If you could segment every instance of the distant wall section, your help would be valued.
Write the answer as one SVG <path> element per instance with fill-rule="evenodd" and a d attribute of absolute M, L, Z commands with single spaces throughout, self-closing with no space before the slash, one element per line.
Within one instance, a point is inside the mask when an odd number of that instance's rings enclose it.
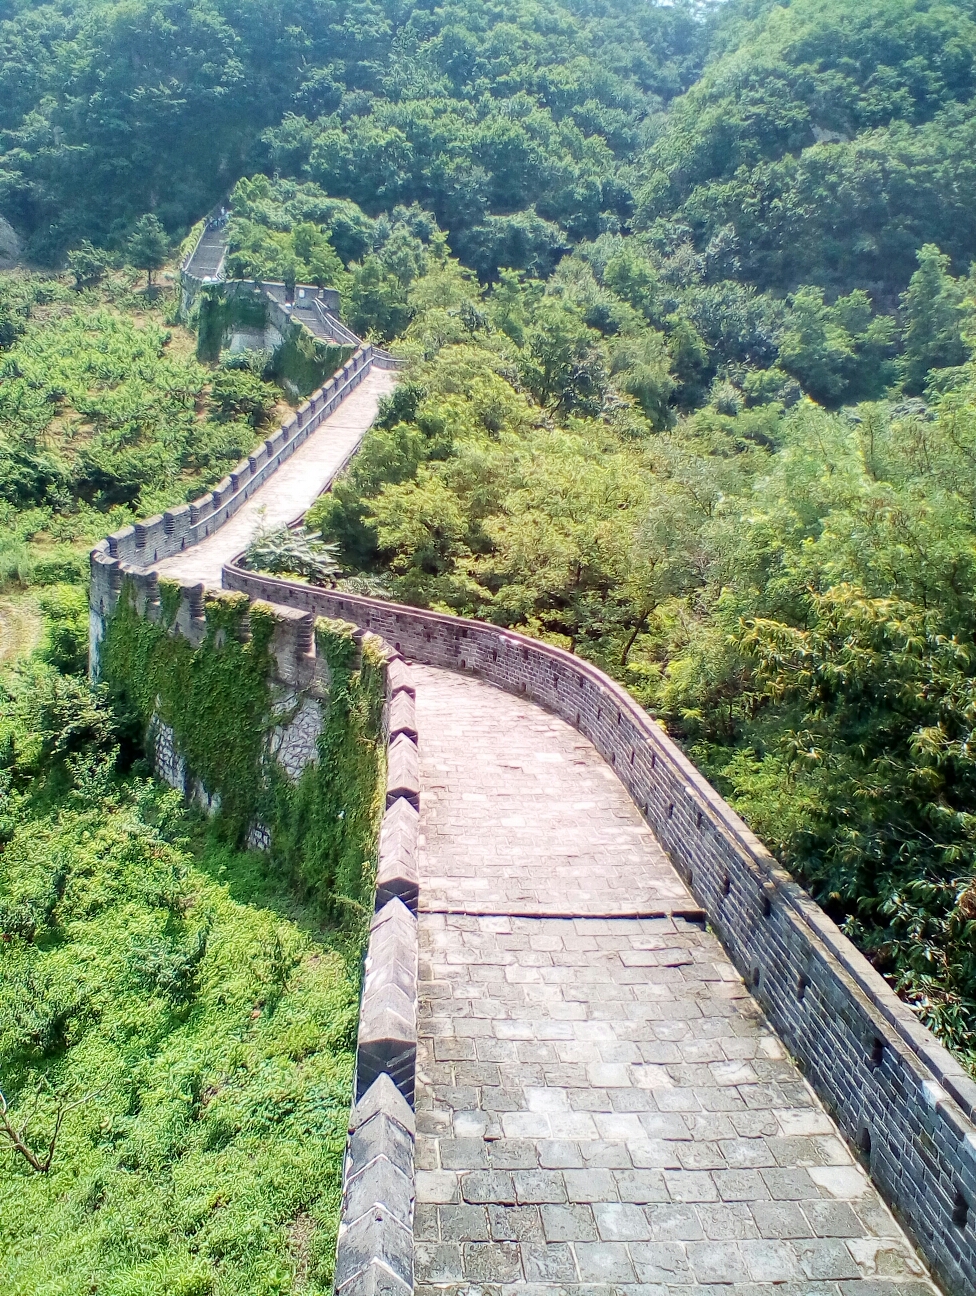
<path fill-rule="evenodd" d="M 339 295 L 334 289 L 299 284 L 294 304 L 286 302 L 284 285 L 241 281 L 214 281 L 183 289 L 181 313 L 188 326 L 195 328 L 198 337 L 197 356 L 206 363 L 215 363 L 223 356 L 255 351 L 268 353 L 270 371 L 293 398 L 304 398 L 340 366 L 360 345 L 354 334 L 340 338 L 331 330 L 309 328 L 309 321 L 316 324 L 320 314 L 339 310 Z"/>

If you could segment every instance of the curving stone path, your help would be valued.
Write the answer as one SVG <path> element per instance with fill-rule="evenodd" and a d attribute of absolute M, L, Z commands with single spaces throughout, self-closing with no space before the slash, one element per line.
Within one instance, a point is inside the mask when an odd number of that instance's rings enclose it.
<path fill-rule="evenodd" d="M 424 750 L 424 904 L 469 912 L 592 915 L 699 910 L 618 779 L 587 738 L 540 708 L 473 679 L 414 665 L 412 669 L 424 691 L 422 724 L 432 737 Z"/>
<path fill-rule="evenodd" d="M 577 731 L 540 708 L 469 677 L 415 665 L 421 760 L 421 989 L 418 1039 L 416 1262 L 418 1296 L 842 1296 L 935 1296 L 924 1268 L 813 1093 L 785 1053 L 612 769 Z M 241 551 L 259 526 L 287 523 L 303 513 L 356 448 L 395 376 L 377 369 L 214 537 L 157 567 L 162 572 L 219 586 L 222 565 Z"/>
<path fill-rule="evenodd" d="M 162 575 L 170 575 L 220 588 L 222 566 L 242 552 L 260 528 L 285 525 L 300 517 L 327 487 L 357 448 L 376 416 L 379 399 L 396 385 L 396 373 L 374 367 L 363 381 L 226 523 L 201 543 L 173 557 L 152 565 Z"/>
<path fill-rule="evenodd" d="M 468 677 L 414 665 L 421 755 L 421 986 L 417 1084 L 418 1166 L 415 1229 L 418 1296 L 558 1296 L 606 1296 L 623 1289 L 645 1296 L 932 1296 L 934 1290 L 913 1250 L 771 1030 L 715 938 L 679 912 L 694 912 L 694 904 L 613 772 L 577 731 L 539 708 Z M 638 919 L 604 916 L 615 911 L 669 911 L 671 916 Z M 503 915 L 577 912 L 573 919 Z"/>

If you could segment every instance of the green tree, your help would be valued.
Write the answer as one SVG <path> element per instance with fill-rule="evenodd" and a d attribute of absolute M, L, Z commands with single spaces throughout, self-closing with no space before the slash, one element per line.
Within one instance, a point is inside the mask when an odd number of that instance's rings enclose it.
<path fill-rule="evenodd" d="M 962 335 L 966 287 L 949 274 L 950 259 L 935 244 L 925 244 L 918 253 L 918 267 L 901 299 L 903 353 L 898 367 L 906 392 L 916 395 L 923 393 L 931 371 L 962 365 L 968 355 Z"/>
<path fill-rule="evenodd" d="M 347 311 L 351 326 L 359 334 L 377 334 L 384 340 L 392 340 L 406 325 L 410 315 L 405 288 L 396 274 L 386 269 L 379 257 L 372 253 L 354 272 L 348 295 Z"/>
<path fill-rule="evenodd" d="M 873 317 L 870 300 L 861 289 L 828 305 L 822 289 L 809 286 L 798 289 L 791 297 L 783 331 L 779 340 L 779 366 L 797 379 L 815 400 L 829 407 L 848 401 L 879 397 L 896 376 L 891 359 L 895 342 L 895 330 L 891 320 Z"/>
<path fill-rule="evenodd" d="M 519 361 L 522 378 L 536 400 L 545 408 L 565 414 L 571 411 L 596 412 L 602 407 L 608 377 L 605 362 L 599 347 L 599 334 L 585 323 L 573 306 L 548 296 L 541 301 L 525 334 L 525 342 Z"/>
<path fill-rule="evenodd" d="M 74 277 L 76 288 L 80 289 L 97 285 L 104 277 L 110 262 L 108 254 L 94 246 L 89 239 L 83 239 L 79 247 L 67 253 L 67 264 Z"/>
<path fill-rule="evenodd" d="M 165 264 L 169 251 L 169 240 L 157 216 L 152 213 L 145 213 L 136 223 L 127 245 L 127 253 L 131 264 L 147 272 L 147 288 L 152 286 L 154 272 Z"/>

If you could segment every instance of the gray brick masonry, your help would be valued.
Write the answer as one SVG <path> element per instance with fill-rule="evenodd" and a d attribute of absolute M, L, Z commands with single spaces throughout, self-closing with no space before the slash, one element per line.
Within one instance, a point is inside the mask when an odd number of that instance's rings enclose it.
<path fill-rule="evenodd" d="M 417 918 L 395 897 L 377 912 L 371 924 L 358 1031 L 355 1094 L 359 1101 L 381 1073 L 387 1072 L 408 1102 L 414 1101 L 416 1046 L 417 974 Z"/>
<path fill-rule="evenodd" d="M 419 763 L 416 741 L 401 732 L 389 742 L 388 753 L 386 804 L 388 808 L 399 798 L 405 799 L 415 808 L 419 808 Z"/>
<path fill-rule="evenodd" d="M 415 1120 L 411 1108 L 386 1074 L 380 1074 L 352 1110 L 344 1165 L 342 1210 L 336 1257 L 336 1291 L 344 1296 L 361 1296 L 382 1292 L 395 1296 L 409 1296 L 413 1289 L 414 1275 L 413 1265 L 414 1163 Z"/>
<path fill-rule="evenodd" d="M 394 897 L 399 898 L 408 909 L 415 913 L 417 909 L 419 885 L 416 859 L 419 815 L 414 806 L 405 798 L 397 798 L 384 814 L 380 834 L 376 889 L 376 908 L 379 909 Z"/>

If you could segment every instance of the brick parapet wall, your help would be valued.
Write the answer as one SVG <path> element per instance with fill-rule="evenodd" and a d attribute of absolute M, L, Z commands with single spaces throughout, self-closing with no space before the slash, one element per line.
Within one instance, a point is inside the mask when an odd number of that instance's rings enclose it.
<path fill-rule="evenodd" d="M 719 937 L 769 1019 L 870 1171 L 874 1180 L 949 1291 L 971 1294 L 976 1262 L 973 1210 L 976 1206 L 976 1085 L 833 923 L 782 868 L 676 746 L 623 689 L 596 668 L 559 649 L 483 623 L 253 575 L 233 565 L 224 568 L 224 586 L 324 615 L 341 617 L 379 634 L 407 659 L 469 673 L 545 707 L 577 727 L 616 770 L 649 825 L 707 913 Z"/>

